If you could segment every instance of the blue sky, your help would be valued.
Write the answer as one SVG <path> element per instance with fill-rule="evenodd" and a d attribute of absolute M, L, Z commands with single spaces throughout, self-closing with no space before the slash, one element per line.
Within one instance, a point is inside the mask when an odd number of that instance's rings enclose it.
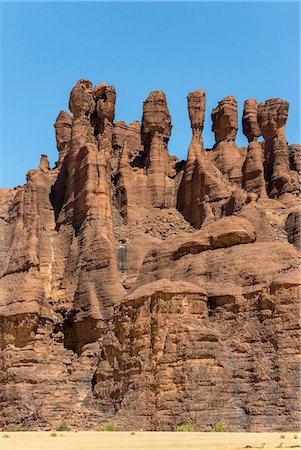
<path fill-rule="evenodd" d="M 79 78 L 89 78 L 94 84 L 104 81 L 115 86 L 117 93 L 116 118 L 129 122 L 141 118 L 143 102 L 151 90 L 162 90 L 166 93 L 173 124 L 173 129 L 169 147 L 171 153 L 185 159 L 191 135 L 187 110 L 186 96 L 191 90 L 206 89 L 207 99 L 204 137 L 205 145 L 210 148 L 214 142 L 211 130 L 211 109 L 225 96 L 234 95 L 238 102 L 240 119 L 244 100 L 254 96 L 259 102 L 277 96 L 290 101 L 290 111 L 286 132 L 289 143 L 300 143 L 299 46 L 299 4 L 295 2 L 121 2 L 65 2 L 1 3 L 1 110 L 0 187 L 8 187 L 23 184 L 27 170 L 37 167 L 41 154 L 46 152 L 53 166 L 57 158 L 53 124 L 59 111 L 68 108 L 69 91 Z M 247 141 L 239 130 L 237 145 L 246 145 Z"/>

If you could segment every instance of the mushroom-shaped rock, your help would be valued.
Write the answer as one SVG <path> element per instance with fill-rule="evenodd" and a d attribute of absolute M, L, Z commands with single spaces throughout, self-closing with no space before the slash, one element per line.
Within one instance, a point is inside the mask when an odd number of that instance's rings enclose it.
<path fill-rule="evenodd" d="M 233 96 L 227 96 L 226 98 L 219 102 L 217 107 L 213 110 L 211 114 L 212 118 L 212 130 L 215 135 L 216 144 L 224 140 L 233 141 L 235 140 L 238 128 L 238 119 L 237 102 Z"/>
<path fill-rule="evenodd" d="M 167 143 L 171 133 L 171 119 L 166 100 L 166 97 L 164 93 L 160 91 L 152 91 L 149 95 L 147 99 L 143 104 L 142 129 L 142 137 L 143 143 L 150 143 L 151 138 L 157 131 L 164 139 Z"/>
<path fill-rule="evenodd" d="M 289 105 L 288 101 L 277 98 L 266 100 L 265 104 L 259 104 L 258 111 L 258 115 L 259 123 L 263 136 L 265 140 L 273 139 L 275 137 L 279 137 L 284 136 L 284 130 L 288 115 Z"/>
<path fill-rule="evenodd" d="M 258 122 L 258 102 L 254 99 L 248 99 L 244 102 L 243 119 L 242 117 L 243 132 L 247 138 L 248 142 L 257 141 L 257 138 L 261 135 L 261 131 Z"/>
<path fill-rule="evenodd" d="M 202 133 L 204 124 L 206 104 L 206 100 L 205 91 L 201 90 L 197 90 L 189 93 L 187 97 L 188 101 L 188 109 L 191 126 L 193 133 L 198 132 Z"/>
<path fill-rule="evenodd" d="M 80 79 L 73 88 L 70 95 L 69 104 L 70 111 L 73 113 L 75 118 L 77 118 L 83 115 L 89 116 L 95 109 L 95 102 L 93 98 L 92 85 L 91 81 L 84 79 Z"/>
<path fill-rule="evenodd" d="M 212 130 L 215 135 L 216 144 L 212 153 L 212 159 L 221 172 L 225 175 L 228 180 L 240 186 L 241 186 L 242 176 L 243 155 L 238 150 L 235 144 L 235 139 L 238 128 L 238 120 L 237 103 L 234 97 L 229 96 L 218 103 L 218 106 L 211 112 L 212 120 Z"/>

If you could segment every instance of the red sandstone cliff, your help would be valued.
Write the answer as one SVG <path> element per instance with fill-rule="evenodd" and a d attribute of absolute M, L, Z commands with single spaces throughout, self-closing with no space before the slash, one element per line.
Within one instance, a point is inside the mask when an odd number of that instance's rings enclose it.
<path fill-rule="evenodd" d="M 114 122 L 116 94 L 114 87 L 101 83 L 93 88 L 89 80 L 79 80 L 71 92 L 69 105 L 71 113 L 60 111 L 55 124 L 59 163 L 51 170 L 46 156 L 42 156 L 39 167 L 28 172 L 26 185 L 13 189 L 0 189 L 0 381 L 0 428 L 12 423 L 23 423 L 31 429 L 51 428 L 65 418 L 73 427 L 101 429 L 104 422 L 115 421 L 119 429 L 173 430 L 182 422 L 192 422 L 198 431 L 221 419 L 231 431 L 294 430 L 299 426 L 300 383 L 299 320 L 299 273 L 300 223 L 298 201 L 300 178 L 300 146 L 287 144 L 284 131 L 289 103 L 277 98 L 258 105 L 255 99 L 245 100 L 242 128 L 249 142 L 247 148 L 237 148 L 235 141 L 238 125 L 237 103 L 233 97 L 225 97 L 211 113 L 216 142 L 214 149 L 206 150 L 202 136 L 205 113 L 205 92 L 200 90 L 188 94 L 188 109 L 192 131 L 192 139 L 185 163 L 168 154 L 168 142 L 171 132 L 171 119 L 164 93 L 157 91 L 150 93 L 143 106 L 142 123 Z"/>

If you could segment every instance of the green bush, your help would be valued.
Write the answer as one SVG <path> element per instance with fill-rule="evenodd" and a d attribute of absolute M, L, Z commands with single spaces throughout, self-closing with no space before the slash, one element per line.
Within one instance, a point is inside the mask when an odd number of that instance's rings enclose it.
<path fill-rule="evenodd" d="M 11 432 L 19 432 L 28 431 L 28 430 L 27 426 L 20 424 L 11 424 L 6 426 L 5 430 Z"/>
<path fill-rule="evenodd" d="M 56 427 L 56 431 L 70 431 L 70 426 L 69 428 L 68 423 L 64 420 Z"/>
<path fill-rule="evenodd" d="M 222 422 L 218 422 L 214 425 L 213 430 L 216 432 L 224 432 L 225 430 L 225 424 Z"/>
<path fill-rule="evenodd" d="M 114 422 L 110 422 L 105 425 L 105 430 L 108 431 L 116 431 L 116 427 Z"/>
<path fill-rule="evenodd" d="M 56 437 L 57 435 L 57 433 L 56 432 L 52 432 L 50 436 L 52 437 Z"/>
<path fill-rule="evenodd" d="M 177 427 L 177 431 L 182 432 L 189 432 L 193 431 L 193 426 L 189 423 L 184 423 L 182 424 Z"/>

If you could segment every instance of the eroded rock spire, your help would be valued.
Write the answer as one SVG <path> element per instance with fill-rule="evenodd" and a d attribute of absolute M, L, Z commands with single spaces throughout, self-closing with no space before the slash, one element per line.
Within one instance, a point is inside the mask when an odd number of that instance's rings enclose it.
<path fill-rule="evenodd" d="M 261 134 L 261 130 L 258 121 L 258 102 L 254 99 L 249 99 L 245 101 L 242 121 L 243 127 L 243 131 L 247 138 L 249 143 L 247 150 L 247 155 L 243 167 L 243 187 L 246 191 L 255 193 L 262 197 L 266 197 L 266 185 L 264 175 L 264 156 L 262 144 L 258 142 L 258 138 Z"/>
<path fill-rule="evenodd" d="M 222 180 L 223 176 L 219 169 L 213 164 L 204 148 L 202 136 L 202 132 L 204 124 L 206 101 L 205 92 L 200 90 L 189 93 L 187 98 L 188 102 L 188 110 L 193 136 L 188 151 L 188 157 L 186 162 L 182 179 L 178 192 L 177 203 L 178 210 L 182 212 L 186 220 L 190 222 L 195 228 L 200 228 L 205 221 L 212 218 L 212 209 L 210 202 L 218 208 L 216 203 L 228 196 L 231 191 L 224 181 Z M 216 210 L 217 216 L 221 214 Z"/>
<path fill-rule="evenodd" d="M 260 128 L 265 141 L 264 148 L 265 153 L 264 157 L 265 177 L 268 187 L 269 196 L 276 197 L 286 192 L 291 192 L 293 188 L 291 181 L 289 158 L 289 150 L 285 135 L 285 126 L 288 115 L 289 103 L 283 99 L 274 98 L 266 101 L 265 104 L 260 103 L 258 114 Z"/>
<path fill-rule="evenodd" d="M 142 128 L 142 141 L 145 147 L 146 155 L 146 165 L 148 177 L 149 198 L 152 206 L 162 208 L 165 206 L 166 191 L 166 177 L 168 166 L 168 152 L 167 145 L 171 132 L 171 119 L 166 101 L 166 97 L 164 93 L 160 91 L 152 91 L 143 105 Z"/>
<path fill-rule="evenodd" d="M 237 102 L 233 96 L 228 96 L 219 102 L 217 107 L 213 109 L 211 114 L 212 120 L 212 131 L 214 132 L 216 144 L 215 145 L 214 162 L 219 169 L 226 177 L 230 181 L 235 183 L 240 186 L 242 178 L 241 170 L 243 162 L 242 156 L 236 146 L 235 141 L 238 129 L 238 115 Z"/>
<path fill-rule="evenodd" d="M 300 212 L 297 190 L 300 167 L 300 145 L 291 145 L 288 152 L 284 135 L 287 105 L 283 100 L 273 99 L 258 107 L 255 100 L 246 100 L 242 126 L 249 142 L 249 147 L 236 148 L 237 110 L 233 97 L 221 101 L 213 116 L 217 142 L 213 149 L 205 149 L 202 136 L 205 112 L 205 91 L 194 91 L 187 96 L 192 132 L 187 161 L 180 161 L 166 151 L 172 125 L 164 93 L 152 92 L 144 105 L 142 131 L 139 122 L 114 122 L 115 88 L 102 83 L 94 88 L 88 80 L 79 80 L 69 96 L 72 113 L 60 112 L 55 125 L 60 162 L 52 169 L 44 155 L 37 168 L 28 172 L 25 185 L 10 189 L 0 189 L 0 364 L 1 368 L 0 429 L 13 423 L 24 424 L 30 429 L 52 429 L 65 417 L 71 427 L 101 429 L 109 421 L 114 421 L 119 429 L 130 430 L 138 425 L 147 430 L 175 430 L 182 421 L 190 421 L 198 430 L 218 419 L 226 423 L 230 431 L 257 431 L 295 429 L 300 425 L 299 397 L 300 367 L 295 361 L 299 350 L 299 284 Z M 265 140 L 262 144 L 257 141 L 262 132 Z M 244 388 L 237 390 L 237 377 Z"/>

